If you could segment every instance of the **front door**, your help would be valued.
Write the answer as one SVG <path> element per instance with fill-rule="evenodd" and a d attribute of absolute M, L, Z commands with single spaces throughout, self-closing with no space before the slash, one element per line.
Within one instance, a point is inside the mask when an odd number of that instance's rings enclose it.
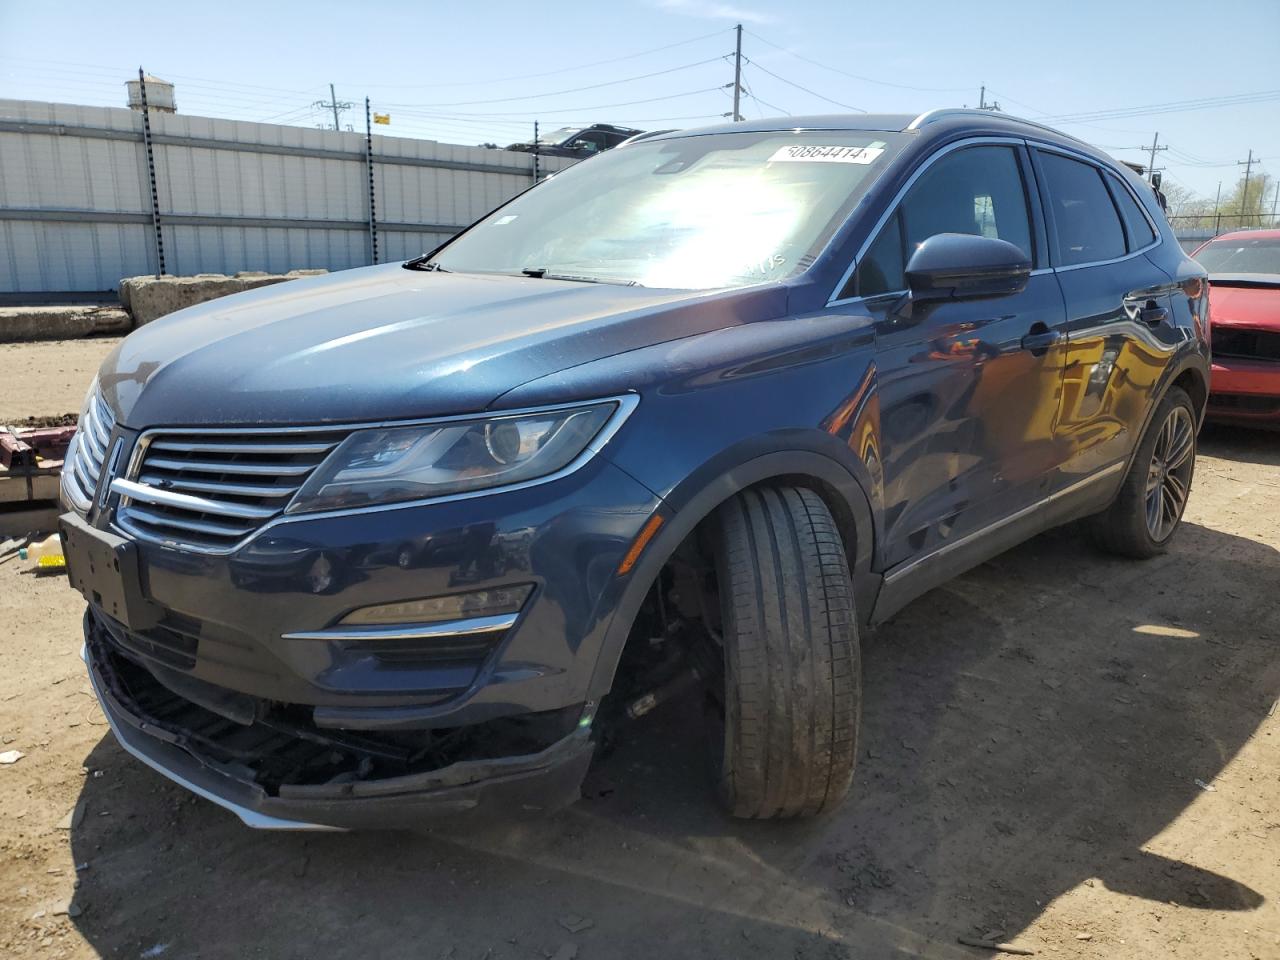
<path fill-rule="evenodd" d="M 918 244 L 939 233 L 977 234 L 1007 240 L 1026 251 L 1034 264 L 1041 256 L 1026 186 L 1029 170 L 1025 148 L 1015 143 L 985 143 L 945 151 L 921 173 L 867 250 L 855 274 L 856 294 L 875 319 L 877 380 L 880 414 L 880 453 L 885 522 L 882 562 L 888 568 L 952 544 L 1030 506 L 1045 496 L 1056 465 L 1053 438 L 1062 382 L 1064 305 L 1058 281 L 1050 271 L 1034 272 L 1024 292 L 1008 297 L 916 305 L 908 321 L 892 311 L 905 286 L 905 263 Z"/>

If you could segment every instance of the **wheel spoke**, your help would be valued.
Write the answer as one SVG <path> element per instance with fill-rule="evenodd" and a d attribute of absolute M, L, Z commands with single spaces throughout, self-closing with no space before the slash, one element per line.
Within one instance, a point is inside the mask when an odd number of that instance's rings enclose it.
<path fill-rule="evenodd" d="M 1147 524 L 1149 532 L 1155 537 L 1158 531 L 1162 496 L 1162 488 L 1158 485 L 1147 498 L 1146 504 Z"/>
<path fill-rule="evenodd" d="M 1188 497 L 1188 490 L 1182 479 L 1175 474 L 1171 473 L 1166 476 L 1165 485 L 1169 491 L 1175 502 L 1179 516 L 1184 507 Z"/>
<path fill-rule="evenodd" d="M 1168 454 L 1167 459 L 1169 469 L 1173 470 L 1182 466 L 1189 458 L 1194 446 L 1194 436 L 1190 426 L 1179 418 L 1179 430 Z"/>
<path fill-rule="evenodd" d="M 1178 504 L 1174 503 L 1174 495 L 1166 485 L 1161 491 L 1161 502 L 1165 510 L 1161 512 L 1160 523 L 1160 540 L 1165 539 L 1165 530 L 1171 530 L 1178 520 Z"/>

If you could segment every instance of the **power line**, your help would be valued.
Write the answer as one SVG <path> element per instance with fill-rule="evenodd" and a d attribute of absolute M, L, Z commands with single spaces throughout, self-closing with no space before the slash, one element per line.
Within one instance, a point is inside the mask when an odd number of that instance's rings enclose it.
<path fill-rule="evenodd" d="M 1058 122 L 1071 121 L 1077 122 L 1089 120 L 1122 119 L 1128 117 L 1150 116 L 1172 113 L 1264 102 L 1280 99 L 1280 90 L 1272 90 L 1183 101 L 1176 101 L 1076 114 L 1050 115 L 1042 118 Z"/>
<path fill-rule="evenodd" d="M 661 52 L 723 35 L 727 31 L 721 29 L 685 40 L 634 53 L 543 72 L 476 81 L 455 81 L 433 84 L 351 83 L 346 85 L 361 87 L 395 87 L 401 89 L 431 89 L 445 87 L 461 87 L 493 84 L 546 77 L 603 65 L 608 65 Z"/>
<path fill-rule="evenodd" d="M 512 117 L 516 116 L 541 117 L 553 112 L 562 114 L 577 113 L 588 111 L 614 109 L 612 108 L 677 99 L 720 90 L 720 85 L 676 94 L 614 103 L 567 107 L 558 106 L 524 111 L 505 111 L 494 113 L 471 113 L 467 116 L 480 117 Z M 382 104 L 382 106 L 405 108 L 431 108 L 431 104 Z"/>
<path fill-rule="evenodd" d="M 868 113 L 865 109 L 841 102 L 825 96 L 786 78 L 774 72 L 747 58 L 744 58 L 749 65 L 784 83 L 829 103 L 860 113 Z"/>
<path fill-rule="evenodd" d="M 435 103 L 439 107 L 480 105 L 509 102 L 515 100 L 537 99 L 596 89 L 609 86 L 638 81 L 690 69 L 720 61 L 723 57 L 714 57 L 708 59 L 641 75 L 556 91 L 530 95 L 522 95 L 478 100 Z M 401 106 L 402 104 L 388 103 L 387 106 Z"/>
<path fill-rule="evenodd" d="M 868 83 L 895 88 L 926 92 L 961 92 L 972 89 L 968 87 L 958 88 L 940 88 L 915 86 L 891 82 L 855 74 L 833 67 L 797 53 L 792 50 L 775 43 L 763 37 L 751 30 L 746 30 L 752 37 L 790 56 L 840 75 Z"/>
<path fill-rule="evenodd" d="M 793 114 L 785 109 L 760 98 L 758 98 L 751 87 L 744 85 L 744 88 L 751 99 L 756 103 L 758 107 L 766 107 L 779 113 L 786 116 L 792 116 Z"/>

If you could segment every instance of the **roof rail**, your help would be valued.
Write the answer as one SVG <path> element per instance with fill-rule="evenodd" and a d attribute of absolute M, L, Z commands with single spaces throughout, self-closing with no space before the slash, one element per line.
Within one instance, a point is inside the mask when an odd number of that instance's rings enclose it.
<path fill-rule="evenodd" d="M 1042 123 L 1002 112 L 973 108 L 937 108 L 918 115 L 905 129 L 914 130 L 935 122 L 957 116 L 969 116 L 998 117 L 1027 125 L 1082 143 L 1088 143 L 1079 138 Z"/>
<path fill-rule="evenodd" d="M 621 142 L 615 149 L 631 144 L 638 141 L 660 136 L 674 132 L 678 132 L 677 128 L 665 129 L 638 133 Z"/>

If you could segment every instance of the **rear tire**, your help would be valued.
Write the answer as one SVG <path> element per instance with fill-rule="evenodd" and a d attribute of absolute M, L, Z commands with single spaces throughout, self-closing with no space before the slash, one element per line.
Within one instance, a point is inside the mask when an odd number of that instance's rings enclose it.
<path fill-rule="evenodd" d="M 1188 395 L 1179 387 L 1171 387 L 1159 404 L 1139 445 L 1119 493 L 1110 508 L 1089 519 L 1089 530 L 1094 543 L 1107 552 L 1138 559 L 1150 558 L 1165 552 L 1180 527 L 1182 515 L 1191 489 L 1196 453 L 1196 412 Z"/>
<path fill-rule="evenodd" d="M 724 658 L 723 737 L 713 733 L 712 756 L 719 797 L 728 812 L 740 818 L 784 818 L 812 816 L 837 807 L 849 790 L 855 761 L 860 711 L 860 657 L 851 582 L 842 538 L 823 500 L 810 490 L 791 487 L 763 487 L 746 490 L 720 508 L 715 550 L 722 614 Z"/>

